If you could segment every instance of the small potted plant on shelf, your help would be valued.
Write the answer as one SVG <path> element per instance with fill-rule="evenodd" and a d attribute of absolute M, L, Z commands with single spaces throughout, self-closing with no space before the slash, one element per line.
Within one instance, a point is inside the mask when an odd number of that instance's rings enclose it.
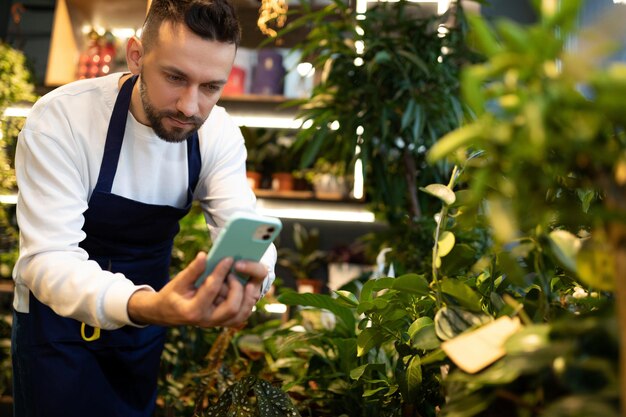
<path fill-rule="evenodd" d="M 266 168 L 268 156 L 268 146 L 274 137 L 270 130 L 259 128 L 252 128 L 245 126 L 241 126 L 240 128 L 245 141 L 247 152 L 247 158 L 246 162 L 247 176 L 249 182 L 252 189 L 256 189 L 263 188 L 263 179 Z"/>
<path fill-rule="evenodd" d="M 293 153 L 292 145 L 294 141 L 293 137 L 281 132 L 276 132 L 274 140 L 268 142 L 267 150 L 268 154 L 268 162 L 272 180 L 271 188 L 276 191 L 292 191 L 294 188 L 294 172 L 297 168 L 299 161 L 298 157 Z"/>
<path fill-rule="evenodd" d="M 307 176 L 309 180 L 313 185 L 316 198 L 320 199 L 339 200 L 348 198 L 350 194 L 350 183 L 349 178 L 346 174 L 346 164 L 343 162 L 331 162 L 325 158 L 318 158 L 312 169 L 307 172 Z"/>
<path fill-rule="evenodd" d="M 293 229 L 293 235 L 294 247 L 284 247 L 279 249 L 278 254 L 278 263 L 290 271 L 293 275 L 296 282 L 298 292 L 308 292 L 317 293 L 321 292 L 323 284 L 320 280 L 314 278 L 314 273 L 326 264 L 327 253 L 320 249 L 320 238 L 319 229 L 315 228 L 308 229 L 299 223 L 295 223 Z"/>

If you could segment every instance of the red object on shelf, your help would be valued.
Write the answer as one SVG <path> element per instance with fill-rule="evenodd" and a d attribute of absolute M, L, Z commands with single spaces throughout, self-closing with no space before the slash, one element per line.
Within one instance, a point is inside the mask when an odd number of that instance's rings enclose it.
<path fill-rule="evenodd" d="M 89 35 L 87 46 L 79 58 L 79 64 L 77 74 L 77 79 L 92 78 L 106 75 L 111 72 L 111 66 L 116 54 L 114 39 L 109 33 L 101 37 L 94 30 Z"/>
<path fill-rule="evenodd" d="M 242 68 L 234 66 L 233 67 L 230 74 L 222 93 L 224 95 L 240 95 L 244 94 L 245 90 L 245 83 L 246 71 Z"/>

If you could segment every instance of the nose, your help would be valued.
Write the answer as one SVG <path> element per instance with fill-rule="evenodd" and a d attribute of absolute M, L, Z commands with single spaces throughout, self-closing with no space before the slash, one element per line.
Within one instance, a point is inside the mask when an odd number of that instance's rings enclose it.
<path fill-rule="evenodd" d="M 176 105 L 176 109 L 186 116 L 191 117 L 197 115 L 199 111 L 198 92 L 197 88 L 190 86 L 185 88 L 180 96 L 177 101 Z"/>

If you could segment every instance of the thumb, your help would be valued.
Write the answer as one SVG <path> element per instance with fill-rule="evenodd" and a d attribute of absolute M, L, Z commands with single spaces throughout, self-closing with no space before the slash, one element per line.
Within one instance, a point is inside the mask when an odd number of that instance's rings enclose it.
<path fill-rule="evenodd" d="M 201 275 L 204 272 L 206 264 L 206 252 L 199 252 L 193 260 L 188 264 L 186 268 L 181 271 L 176 275 L 175 279 L 180 285 L 187 286 L 193 284 Z"/>
<path fill-rule="evenodd" d="M 216 266 L 213 271 L 208 271 L 209 275 L 206 279 L 198 288 L 197 296 L 202 299 L 206 299 L 212 302 L 219 294 L 219 292 L 228 276 L 231 270 L 234 261 L 232 257 L 228 257 L 221 260 Z"/>

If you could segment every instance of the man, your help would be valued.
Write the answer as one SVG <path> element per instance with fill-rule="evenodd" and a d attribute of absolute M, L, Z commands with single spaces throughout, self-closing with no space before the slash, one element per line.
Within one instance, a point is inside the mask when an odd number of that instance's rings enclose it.
<path fill-rule="evenodd" d="M 162 326 L 187 324 L 205 326 L 240 326 L 249 316 L 254 305 L 271 284 L 276 255 L 273 246 L 261 262 L 236 262 L 234 270 L 251 278 L 243 287 L 230 271 L 234 260 L 225 258 L 198 289 L 193 283 L 203 270 L 206 256 L 203 252 L 171 281 L 168 272 L 172 242 L 178 230 L 178 222 L 188 211 L 193 198 L 200 201 L 213 237 L 234 211 L 254 211 L 255 200 L 245 178 L 245 149 L 241 132 L 221 107 L 214 107 L 231 70 L 241 33 L 233 7 L 225 0 L 153 0 L 141 38 L 128 41 L 126 57 L 131 74 L 120 74 L 72 83 L 55 90 L 37 101 L 19 138 L 15 164 L 19 188 L 17 215 L 21 233 L 20 254 L 14 273 L 16 285 L 13 341 L 15 416 L 133 417 L 153 415 L 158 371 L 165 331 Z"/>

